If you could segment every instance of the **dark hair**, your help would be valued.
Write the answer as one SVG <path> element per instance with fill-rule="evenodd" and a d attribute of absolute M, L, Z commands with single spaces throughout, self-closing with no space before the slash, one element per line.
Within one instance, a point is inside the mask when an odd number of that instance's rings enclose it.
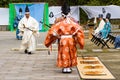
<path fill-rule="evenodd" d="M 99 14 L 98 16 L 99 18 L 103 18 L 103 14 Z"/>
<path fill-rule="evenodd" d="M 70 6 L 66 3 L 64 3 L 61 8 L 63 14 L 67 15 L 70 11 Z"/>

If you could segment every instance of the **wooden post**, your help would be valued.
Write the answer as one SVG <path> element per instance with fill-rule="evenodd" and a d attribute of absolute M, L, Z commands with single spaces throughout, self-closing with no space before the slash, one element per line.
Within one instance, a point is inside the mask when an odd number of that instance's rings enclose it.
<path fill-rule="evenodd" d="M 94 29 L 94 25 L 90 25 L 89 28 L 89 39 L 93 38 L 92 37 L 92 34 Z"/>

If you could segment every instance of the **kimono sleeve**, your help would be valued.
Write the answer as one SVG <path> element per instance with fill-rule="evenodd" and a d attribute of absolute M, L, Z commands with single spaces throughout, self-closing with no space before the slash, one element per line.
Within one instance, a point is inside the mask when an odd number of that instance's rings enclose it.
<path fill-rule="evenodd" d="M 77 41 L 80 46 L 81 49 L 85 48 L 84 47 L 84 33 L 82 29 L 83 28 L 79 28 L 76 34 Z M 79 27 L 80 27 L 80 26 L 79 25 Z"/>
<path fill-rule="evenodd" d="M 32 27 L 31 25 L 32 30 L 37 31 L 39 30 L 39 24 L 37 20 L 33 18 L 32 19 Z"/>
<path fill-rule="evenodd" d="M 108 27 L 108 33 L 111 32 L 111 24 L 109 22 Z"/>
<path fill-rule="evenodd" d="M 21 31 L 24 31 L 23 20 L 24 19 L 21 19 L 18 25 L 18 29 Z"/>
<path fill-rule="evenodd" d="M 45 46 L 48 47 L 54 42 L 55 42 L 57 38 L 58 37 L 53 34 L 55 34 L 54 30 L 56 29 L 52 28 L 56 26 L 52 26 L 52 27 L 48 32 L 46 36 L 46 38 L 44 42 Z"/>

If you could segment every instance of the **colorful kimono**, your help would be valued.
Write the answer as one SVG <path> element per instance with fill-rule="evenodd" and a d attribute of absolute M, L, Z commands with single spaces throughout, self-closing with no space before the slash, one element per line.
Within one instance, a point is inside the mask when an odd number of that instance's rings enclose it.
<path fill-rule="evenodd" d="M 57 66 L 62 68 L 76 66 L 77 64 L 77 51 L 76 53 L 77 49 L 76 46 L 77 42 L 79 44 L 81 49 L 83 49 L 84 45 L 84 34 L 82 30 L 81 26 L 80 26 L 71 19 L 70 18 L 66 18 L 64 19 L 61 21 L 60 21 L 53 25 L 52 26 L 48 32 L 48 33 L 45 40 L 45 46 L 48 47 L 54 42 L 58 39 L 58 55 L 57 62 Z"/>
<path fill-rule="evenodd" d="M 104 39 L 106 39 L 108 35 L 111 31 L 111 26 L 110 22 L 106 22 L 103 29 L 100 31 L 101 37 Z"/>

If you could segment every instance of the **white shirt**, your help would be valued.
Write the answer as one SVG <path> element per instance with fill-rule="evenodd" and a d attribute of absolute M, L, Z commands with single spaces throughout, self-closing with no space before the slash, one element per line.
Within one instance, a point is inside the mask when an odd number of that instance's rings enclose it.
<path fill-rule="evenodd" d="M 96 30 L 95 29 L 95 33 L 99 33 L 99 31 L 103 29 L 105 24 L 104 20 L 102 19 L 99 24 Z"/>

